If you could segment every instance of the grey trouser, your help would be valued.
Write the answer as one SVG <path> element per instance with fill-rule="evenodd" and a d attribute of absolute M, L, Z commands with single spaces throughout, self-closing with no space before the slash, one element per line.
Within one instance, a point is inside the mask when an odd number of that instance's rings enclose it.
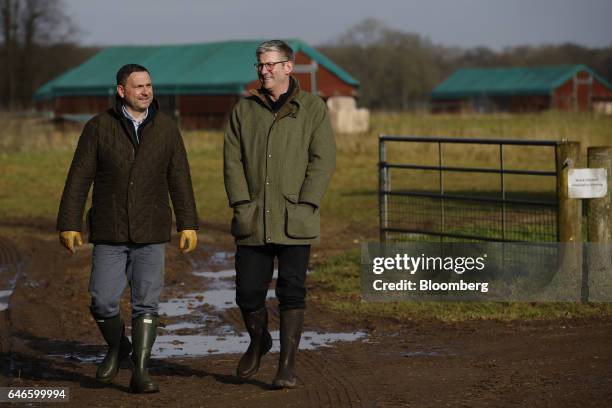
<path fill-rule="evenodd" d="M 120 312 L 120 300 L 127 283 L 131 284 L 131 292 L 132 317 L 150 313 L 157 314 L 160 294 L 163 286 L 165 243 L 144 245 L 140 244 L 111 245 L 103 244 L 95 244 L 92 257 L 92 268 L 89 287 L 89 291 L 91 295 L 91 311 L 96 317 L 107 318 L 117 316 Z"/>

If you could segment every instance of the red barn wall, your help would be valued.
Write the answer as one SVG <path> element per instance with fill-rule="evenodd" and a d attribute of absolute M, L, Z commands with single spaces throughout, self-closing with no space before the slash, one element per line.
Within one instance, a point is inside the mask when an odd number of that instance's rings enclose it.
<path fill-rule="evenodd" d="M 594 99 L 612 99 L 612 90 L 608 88 L 596 79 L 595 78 L 593 85 L 593 91 L 592 89 L 593 94 L 592 94 Z"/>
<path fill-rule="evenodd" d="M 180 126 L 186 129 L 219 128 L 223 126 L 233 107 L 240 97 L 237 95 L 181 95 L 177 97 L 178 105 L 178 110 L 180 117 Z"/>
<path fill-rule="evenodd" d="M 553 109 L 564 111 L 592 111 L 594 101 L 601 101 L 612 100 L 612 90 L 607 88 L 603 83 L 599 81 L 587 71 L 579 71 L 576 76 L 578 80 L 576 84 L 574 77 L 568 80 L 554 90 L 551 95 L 525 95 L 506 97 L 493 97 L 489 98 L 503 111 L 516 112 L 529 112 Z M 471 109 L 469 98 L 453 100 L 432 100 L 432 112 L 464 112 Z M 591 83 L 586 82 L 591 78 Z"/>
<path fill-rule="evenodd" d="M 89 114 L 102 112 L 110 106 L 114 97 L 104 96 L 63 96 L 55 99 L 52 105 L 56 116 L 60 116 L 66 114 Z"/>
<path fill-rule="evenodd" d="M 551 108 L 562 110 L 572 110 L 576 109 L 580 111 L 589 111 L 592 107 L 593 100 L 612 98 L 612 90 L 609 89 L 594 77 L 592 77 L 592 83 L 590 84 L 579 82 L 589 79 L 590 75 L 587 71 L 582 71 L 577 74 L 578 84 L 574 85 L 574 78 L 567 81 L 554 91 L 551 106 Z"/>
<path fill-rule="evenodd" d="M 536 112 L 545 110 L 549 108 L 550 104 L 550 97 L 546 95 L 523 95 L 517 96 L 510 97 L 509 111 L 514 113 L 527 112 Z"/>
<path fill-rule="evenodd" d="M 551 108 L 559 110 L 573 110 L 573 79 L 567 81 L 561 86 L 554 90 L 551 104 Z"/>

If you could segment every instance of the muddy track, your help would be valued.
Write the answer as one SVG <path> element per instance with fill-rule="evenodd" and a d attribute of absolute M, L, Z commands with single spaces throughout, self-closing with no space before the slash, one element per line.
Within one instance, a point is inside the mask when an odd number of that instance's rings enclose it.
<path fill-rule="evenodd" d="M 219 354 L 158 358 L 152 361 L 152 373 L 162 390 L 159 394 L 141 396 L 129 394 L 130 364 L 124 364 L 113 384 L 101 385 L 94 380 L 95 362 L 104 351 L 102 341 L 88 312 L 87 282 L 89 277 L 90 249 L 84 246 L 71 256 L 61 249 L 54 234 L 42 229 L 0 225 L 0 237 L 15 237 L 15 242 L 0 238 L 0 265 L 22 265 L 22 274 L 11 297 L 9 313 L 1 312 L 3 319 L 10 319 L 10 328 L 0 328 L 0 334 L 11 347 L 12 361 L 10 365 L 6 346 L 2 350 L 2 384 L 21 387 L 42 386 L 69 386 L 72 396 L 68 406 L 109 407 L 155 406 L 172 407 L 428 407 L 451 406 L 487 407 L 600 407 L 612 400 L 612 320 L 607 317 L 589 319 L 542 322 L 474 322 L 460 323 L 364 321 L 362 326 L 347 325 L 345 316 L 334 314 L 309 300 L 304 329 L 310 332 L 349 332 L 367 326 L 367 337 L 356 342 L 333 343 L 326 347 L 300 351 L 298 358 L 298 387 L 293 390 L 272 390 L 270 384 L 275 372 L 278 353 L 270 353 L 263 358 L 260 372 L 245 383 L 233 375 L 239 354 Z M 184 300 L 187 294 L 204 290 L 210 282 L 220 282 L 194 275 L 191 270 L 227 271 L 227 258 L 213 256 L 214 251 L 232 251 L 232 247 L 214 248 L 206 244 L 190 258 L 183 257 L 172 243 L 168 248 L 165 298 Z M 239 310 L 233 306 L 217 312 L 211 324 L 203 318 L 210 317 L 210 309 L 194 298 L 194 305 L 185 316 L 163 317 L 168 325 L 180 323 L 194 325 L 177 333 L 200 335 L 215 333 L 221 329 L 242 333 L 243 327 Z M 272 299 L 269 308 L 271 330 L 278 330 L 278 312 Z M 229 342 L 232 332 L 219 337 Z M 123 310 L 127 313 L 127 302 L 122 303 Z"/>
<path fill-rule="evenodd" d="M 18 250 L 7 238 L 0 237 L 0 291 L 4 290 L 6 292 L 12 290 L 13 285 L 19 274 L 19 271 L 22 265 L 22 260 Z M 0 355 L 4 355 L 2 371 L 6 376 L 10 369 L 10 341 L 11 337 L 10 326 L 10 309 L 0 310 Z M 1 299 L 3 303 L 8 304 L 8 296 Z"/>
<path fill-rule="evenodd" d="M 328 352 L 326 363 L 322 364 L 320 357 L 315 353 L 308 351 L 303 351 L 300 356 L 301 369 L 299 373 L 300 380 L 305 384 L 314 384 L 310 387 L 307 387 L 301 400 L 307 401 L 306 405 L 314 407 L 336 406 L 349 407 L 367 407 L 366 403 L 369 397 L 363 393 L 363 386 L 357 382 L 355 377 L 348 379 L 346 375 L 346 370 L 342 368 L 342 363 L 336 359 L 339 357 Z"/>
<path fill-rule="evenodd" d="M 0 237 L 0 267 L 15 268 L 22 263 L 22 260 L 18 250 L 12 242 L 5 238 Z"/>

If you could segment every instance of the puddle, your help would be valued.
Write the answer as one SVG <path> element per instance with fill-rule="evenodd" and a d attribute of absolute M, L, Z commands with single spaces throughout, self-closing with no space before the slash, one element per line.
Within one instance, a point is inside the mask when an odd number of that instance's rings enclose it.
<path fill-rule="evenodd" d="M 157 358 L 180 357 L 195 357 L 219 354 L 241 354 L 245 352 L 249 343 L 249 337 L 245 334 L 238 336 L 229 334 L 227 335 L 188 335 L 184 336 L 178 335 L 166 335 L 158 336 L 152 354 Z M 362 332 L 346 333 L 319 333 L 311 331 L 304 331 L 302 335 L 299 348 L 301 350 L 313 350 L 322 347 L 330 347 L 334 342 L 345 341 L 355 341 L 365 337 L 366 333 Z M 273 341 L 271 352 L 280 352 L 279 331 L 272 331 L 271 334 Z"/>
<path fill-rule="evenodd" d="M 208 259 L 211 266 L 224 268 L 217 271 L 205 270 L 195 270 L 192 274 L 203 279 L 207 290 L 191 293 L 160 303 L 160 314 L 168 317 L 171 322 L 161 329 L 153 349 L 153 355 L 158 358 L 201 356 L 220 354 L 237 354 L 244 353 L 250 341 L 247 334 L 238 332 L 234 327 L 223 323 L 222 313 L 228 309 L 237 307 L 235 303 L 235 269 L 226 268 L 233 263 L 234 252 L 217 252 Z M 310 350 L 329 346 L 338 341 L 355 341 L 366 338 L 365 332 L 341 333 L 322 333 L 310 331 L 303 333 L 299 349 Z M 273 340 L 272 352 L 279 352 L 279 332 L 271 332 Z M 267 299 L 275 297 L 274 289 L 268 289 Z M 277 277 L 279 271 L 275 268 L 273 272 L 273 278 Z"/>
<path fill-rule="evenodd" d="M 192 330 L 204 328 L 202 327 L 206 327 L 200 323 L 181 322 L 179 323 L 167 325 L 165 327 L 161 327 L 161 331 L 162 330 L 169 332 L 188 329 L 192 329 Z"/>
<path fill-rule="evenodd" d="M 222 265 L 227 265 L 233 262 L 235 254 L 234 252 L 224 251 L 220 251 L 213 253 L 213 254 L 208 260 L 209 265 L 210 264 L 217 265 L 221 264 Z"/>
<path fill-rule="evenodd" d="M 15 289 L 17 277 L 20 270 L 19 265 L 15 268 L 10 268 L 6 266 L 2 266 L 0 269 L 0 312 L 8 309 L 10 297 Z M 14 274 L 10 273 L 14 270 Z"/>
<path fill-rule="evenodd" d="M 8 309 L 10 295 L 12 294 L 13 290 L 0 290 L 0 311 L 4 311 L 4 310 Z"/>
<path fill-rule="evenodd" d="M 234 300 L 235 294 L 235 289 L 222 289 L 207 290 L 200 293 L 193 293 L 185 295 L 180 298 L 175 298 L 165 302 L 160 302 L 159 307 L 159 311 L 160 315 L 165 315 L 169 317 L 174 317 L 192 314 L 198 312 L 203 315 L 206 315 L 197 309 L 205 305 L 212 307 L 220 311 L 235 307 L 237 307 Z M 267 294 L 267 299 L 275 297 L 274 290 L 269 290 Z"/>
<path fill-rule="evenodd" d="M 232 279 L 232 288 L 233 286 L 233 282 L 236 273 L 234 269 L 228 269 L 230 270 L 212 271 L 198 271 L 192 272 L 193 275 L 206 278 L 215 279 Z M 273 271 L 273 279 L 278 279 L 278 270 L 276 267 Z M 311 271 L 307 269 L 307 275 L 311 273 Z"/>
<path fill-rule="evenodd" d="M 225 279 L 232 278 L 232 280 L 235 276 L 235 270 L 223 270 L 214 272 L 208 271 L 202 272 L 197 271 L 192 273 L 193 275 L 206 278 L 213 279 Z"/>
<path fill-rule="evenodd" d="M 80 363 L 99 364 L 104 359 L 105 353 L 97 354 L 94 355 L 88 354 L 66 353 L 68 354 L 49 354 L 48 357 L 55 358 L 59 358 L 65 360 L 71 361 L 75 361 Z"/>

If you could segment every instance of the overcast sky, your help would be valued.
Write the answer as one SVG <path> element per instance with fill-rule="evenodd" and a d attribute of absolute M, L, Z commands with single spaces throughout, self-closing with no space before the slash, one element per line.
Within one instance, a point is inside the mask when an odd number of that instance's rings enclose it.
<path fill-rule="evenodd" d="M 379 19 L 391 28 L 418 33 L 441 45 L 468 47 L 484 45 L 498 50 L 506 46 L 552 44 L 571 42 L 593 47 L 612 46 L 612 0 L 351 0 L 311 0 L 307 1 L 275 0 L 104 0 L 64 0 L 70 14 L 81 29 L 80 43 L 90 45 L 190 43 L 235 39 L 299 38 L 315 46 L 334 39 L 348 28 L 368 17 Z"/>

